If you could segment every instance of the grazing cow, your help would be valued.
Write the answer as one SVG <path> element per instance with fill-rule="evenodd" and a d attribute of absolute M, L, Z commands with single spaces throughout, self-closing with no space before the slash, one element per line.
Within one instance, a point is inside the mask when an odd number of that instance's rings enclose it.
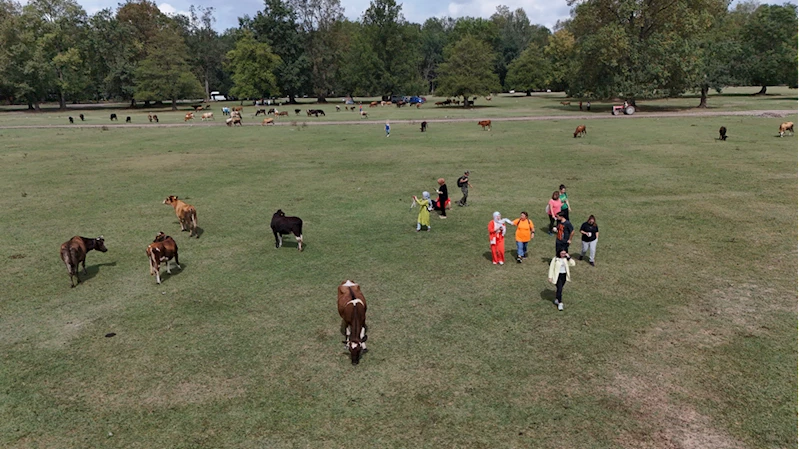
<path fill-rule="evenodd" d="M 151 124 L 153 121 L 153 116 L 152 114 L 148 114 L 148 119 Z"/>
<path fill-rule="evenodd" d="M 231 125 L 232 127 L 234 118 L 228 118 L 225 120 L 225 124 L 230 127 Z"/>
<path fill-rule="evenodd" d="M 194 118 L 194 114 L 190 112 L 191 113 L 187 113 L 184 118 L 184 122 L 185 122 L 189 120 L 193 120 Z"/>
<path fill-rule="evenodd" d="M 228 117 L 231 113 L 230 108 L 228 107 L 224 107 L 220 109 L 222 109 L 223 115 L 228 115 Z"/>
<path fill-rule="evenodd" d="M 780 137 L 783 137 L 786 132 L 790 131 L 791 135 L 795 134 L 794 133 L 794 123 L 792 122 L 785 122 L 780 125 L 779 129 L 779 133 Z"/>
<path fill-rule="evenodd" d="M 559 103 L 565 106 L 571 105 L 570 104 L 570 102 L 568 101 L 562 101 Z"/>
<path fill-rule="evenodd" d="M 128 116 L 126 118 L 126 123 L 131 123 L 131 118 L 132 117 Z"/>
<path fill-rule="evenodd" d="M 419 109 L 420 109 L 421 105 L 421 103 L 416 103 L 416 108 Z"/>
<path fill-rule="evenodd" d="M 241 119 L 242 118 L 237 116 L 232 118 L 233 125 L 243 126 L 243 124 Z"/>
<path fill-rule="evenodd" d="M 294 109 L 295 115 L 299 116 L 298 115 L 300 114 L 301 110 L 302 109 Z M 338 106 L 337 107 L 338 109 Z"/>
<path fill-rule="evenodd" d="M 265 118 L 264 120 L 263 118 L 262 126 L 267 125 L 274 125 L 274 118 Z"/>
<path fill-rule="evenodd" d="M 281 248 L 283 241 L 282 235 L 293 234 L 297 240 L 298 246 L 298 250 L 302 251 L 303 238 L 302 231 L 302 220 L 297 217 L 287 217 L 282 210 L 277 210 L 273 216 L 271 222 L 271 228 L 274 234 L 276 243 L 275 242 L 276 248 Z"/>
<path fill-rule="evenodd" d="M 243 107 L 241 106 L 236 106 L 238 107 L 234 107 L 233 110 L 241 113 L 242 111 L 243 113 Z"/>
<path fill-rule="evenodd" d="M 369 104 L 369 107 L 374 107 L 378 106 L 379 103 L 375 101 Z"/>
<path fill-rule="evenodd" d="M 212 112 L 207 112 L 209 113 L 204 113 L 201 115 L 201 119 L 202 121 L 209 120 L 215 120 Z"/>
<path fill-rule="evenodd" d="M 335 106 L 336 112 L 340 112 L 340 106 L 337 105 Z M 300 110 L 295 110 L 298 111 Z"/>
<path fill-rule="evenodd" d="M 579 136 L 577 135 L 582 136 L 586 135 L 586 126 L 584 125 L 579 125 L 576 129 L 574 133 L 574 138 L 578 137 Z"/>
<path fill-rule="evenodd" d="M 194 111 L 196 112 L 200 112 L 205 108 L 201 105 L 197 105 L 195 106 L 194 107 Z"/>
<path fill-rule="evenodd" d="M 427 128 L 427 124 L 428 125 L 426 121 L 422 121 L 421 124 L 421 129 L 420 127 L 421 132 L 426 132 Z"/>
<path fill-rule="evenodd" d="M 491 129 L 491 120 L 483 120 L 478 122 L 479 123 L 477 124 L 481 126 L 483 130 L 486 130 L 487 127 L 490 132 Z"/>
<path fill-rule="evenodd" d="M 79 117 L 81 121 L 84 121 L 85 119 L 84 114 L 79 114 Z"/>
<path fill-rule="evenodd" d="M 112 121 L 116 121 L 114 120 L 118 121 L 117 114 L 113 113 L 110 114 L 110 120 Z"/>
<path fill-rule="evenodd" d="M 722 126 L 719 129 L 719 140 L 726 141 L 727 137 L 727 131 L 726 127 Z"/>
<path fill-rule="evenodd" d="M 367 351 L 366 345 L 367 337 L 366 313 L 367 307 L 365 299 L 358 284 L 347 279 L 338 286 L 337 307 L 339 314 L 342 319 L 341 328 L 341 332 L 346 338 L 344 342 L 350 354 L 351 362 L 354 366 L 358 364 L 363 353 Z"/>
<path fill-rule="evenodd" d="M 150 274 L 156 276 L 157 285 L 161 283 L 160 272 L 160 263 L 165 262 L 167 273 L 172 274 L 169 265 L 169 260 L 174 258 L 176 267 L 182 269 L 179 264 L 178 251 L 178 246 L 172 237 L 166 235 L 160 231 L 152 243 L 147 246 L 146 253 L 149 259 L 150 269 Z"/>
<path fill-rule="evenodd" d="M 65 264 L 70 277 L 71 285 L 73 288 L 80 283 L 80 279 L 78 275 L 79 264 L 83 263 L 83 269 L 84 275 L 87 275 L 85 260 L 87 252 L 93 250 L 104 252 L 108 251 L 104 244 L 103 236 L 96 238 L 88 238 L 77 236 L 74 237 L 61 245 L 60 250 L 61 258 Z"/>
<path fill-rule="evenodd" d="M 258 115 L 262 114 L 266 115 L 267 113 L 265 108 L 259 108 L 256 112 L 255 116 L 257 117 Z"/>
<path fill-rule="evenodd" d="M 195 234 L 198 239 L 200 234 L 197 231 L 197 216 L 196 209 L 192 206 L 178 199 L 177 196 L 169 195 L 163 202 L 163 204 L 167 204 L 173 207 L 181 225 L 182 231 L 190 230 L 190 237 Z"/>
<path fill-rule="evenodd" d="M 436 105 L 434 106 L 443 106 L 444 104 L 444 102 L 440 101 L 438 102 L 433 103 Z"/>
<path fill-rule="evenodd" d="M 288 116 L 289 114 L 289 112 L 287 111 L 275 111 L 275 116 Z"/>
<path fill-rule="evenodd" d="M 71 125 L 72 123 L 73 125 L 74 121 L 73 117 L 69 116 L 68 118 Z"/>
<path fill-rule="evenodd" d="M 368 118 L 368 113 L 364 111 L 361 111 L 360 114 L 361 118 Z"/>
<path fill-rule="evenodd" d="M 492 97 L 490 96 L 488 96 L 484 98 L 488 101 L 491 101 L 492 99 Z"/>
<path fill-rule="evenodd" d="M 159 122 L 158 116 L 154 114 L 153 113 L 153 117 L 152 115 L 154 121 L 157 123 Z"/>

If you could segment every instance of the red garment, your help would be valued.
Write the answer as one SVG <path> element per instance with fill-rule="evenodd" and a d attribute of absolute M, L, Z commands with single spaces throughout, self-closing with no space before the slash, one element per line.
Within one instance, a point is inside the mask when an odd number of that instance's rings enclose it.
<path fill-rule="evenodd" d="M 498 227 L 495 231 L 495 223 L 492 219 L 488 224 L 489 239 L 492 256 L 492 262 L 496 264 L 501 262 L 504 263 L 504 236 L 502 232 L 502 227 Z M 490 243 L 493 239 L 494 243 Z"/>

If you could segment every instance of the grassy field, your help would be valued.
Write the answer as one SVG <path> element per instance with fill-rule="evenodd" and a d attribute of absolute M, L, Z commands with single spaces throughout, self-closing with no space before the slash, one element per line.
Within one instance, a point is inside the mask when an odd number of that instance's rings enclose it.
<path fill-rule="evenodd" d="M 575 119 L 501 123 L 485 133 L 473 123 L 439 123 L 422 134 L 414 124 L 396 124 L 386 139 L 381 126 L 247 127 L 233 130 L 223 127 L 1 130 L 0 175 L 3 250 L 0 259 L 0 446 L 18 448 L 212 448 L 311 447 L 774 448 L 794 447 L 797 439 L 797 140 L 774 137 L 779 123 L 789 118 L 733 117 L 590 121 L 586 138 L 572 139 Z M 576 228 L 592 213 L 600 228 L 596 269 L 579 261 L 564 292 L 565 311 L 557 312 L 546 275 L 555 242 L 543 232 L 545 202 L 561 182 L 568 186 Z M 334 291 L 343 279 L 359 281 L 367 298 L 370 352 L 353 368 L 341 343 Z M 539 228 L 528 260 L 518 265 L 511 258 L 512 236 L 506 243 L 510 265 L 491 265 L 486 227 L 495 209 L 512 218 L 525 209 Z M 456 201 L 460 196 L 454 180 L 467 168 L 472 174 L 471 207 L 452 209 L 447 220 L 433 219 L 431 233 L 415 233 L 416 210 L 408 211 L 411 195 L 434 189 L 436 178 L 444 176 Z M 58 245 L 75 235 L 105 236 L 108 252 L 87 255 L 88 278 L 71 290 Z M 177 239 L 182 267 L 158 285 L 149 274 L 144 248 L 161 229 Z M 268 222 L 277 208 L 303 218 L 306 250 L 299 254 L 293 240 L 276 250 Z M 163 199 L 173 193 L 197 207 L 202 238 L 190 240 Z M 729 129 L 727 143 L 714 140 L 721 124 Z M 0 116 L 0 125 L 16 120 L 11 112 Z"/>
<path fill-rule="evenodd" d="M 610 114 L 611 106 L 622 102 L 593 102 L 591 111 L 579 111 L 579 99 L 566 98 L 564 92 L 550 93 L 537 93 L 529 97 L 522 93 L 497 95 L 487 102 L 484 97 L 478 97 L 473 108 L 465 108 L 457 106 L 435 106 L 434 102 L 444 100 L 439 97 L 428 97 L 428 102 L 420 107 L 369 107 L 369 103 L 380 98 L 356 98 L 362 105 L 370 120 L 418 121 L 436 119 L 480 119 L 503 117 L 554 116 L 568 117 L 578 115 L 604 117 Z M 202 123 L 199 116 L 192 121 L 186 122 L 183 117 L 196 103 L 182 103 L 176 112 L 171 111 L 171 107 L 129 109 L 124 105 L 69 105 L 68 111 L 57 111 L 57 105 L 47 105 L 42 113 L 37 114 L 25 111 L 25 106 L 0 106 L 0 126 L 56 125 L 67 126 L 70 115 L 75 121 L 75 125 L 96 125 L 119 124 L 136 127 L 157 125 L 148 121 L 148 112 L 157 114 L 161 124 L 183 124 L 190 126 Z M 766 96 L 752 96 L 759 88 L 728 88 L 721 94 L 710 94 L 708 103 L 709 109 L 697 110 L 699 96 L 689 95 L 678 98 L 637 102 L 640 112 L 682 112 L 686 114 L 697 111 L 797 110 L 797 90 L 784 87 L 770 87 Z M 354 111 L 345 111 L 340 98 L 331 98 L 327 104 L 318 105 L 313 99 L 299 99 L 300 104 L 277 106 L 279 110 L 289 111 L 289 117 L 276 119 L 278 123 L 312 123 L 322 121 L 347 121 L 360 120 L 357 104 Z M 225 123 L 221 108 L 238 106 L 241 102 L 212 102 L 210 111 L 215 113 L 214 121 L 207 123 L 221 126 Z M 255 107 L 248 103 L 244 106 L 243 123 L 260 125 L 262 118 L 253 116 L 259 108 L 268 109 L 273 106 Z M 323 117 L 307 117 L 307 109 L 322 109 L 327 114 Z M 120 120 L 116 122 L 109 121 L 110 113 L 116 113 Z M 131 118 L 131 124 L 125 125 L 126 116 Z M 81 122 L 78 115 L 84 113 L 85 121 Z M 342 111 L 336 112 L 335 105 L 342 107 Z M 294 109 L 300 109 L 300 115 L 295 114 Z M 560 102 L 570 102 L 566 106 Z"/>

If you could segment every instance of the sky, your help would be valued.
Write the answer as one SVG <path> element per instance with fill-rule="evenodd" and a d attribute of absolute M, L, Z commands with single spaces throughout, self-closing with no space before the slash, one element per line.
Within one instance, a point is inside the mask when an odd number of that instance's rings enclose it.
<path fill-rule="evenodd" d="M 397 0 L 402 6 L 402 13 L 407 21 L 421 24 L 429 17 L 451 17 L 456 18 L 466 16 L 488 18 L 495 12 L 498 5 L 506 5 L 512 10 L 523 8 L 532 24 L 543 25 L 551 29 L 558 21 L 569 18 L 570 9 L 564 0 Z M 235 1 L 203 0 L 154 0 L 161 11 L 167 14 L 187 13 L 191 5 L 214 8 L 216 20 L 214 27 L 217 31 L 221 32 L 228 28 L 238 27 L 238 18 L 247 15 L 252 16 L 263 9 L 263 0 L 239 0 Z M 346 17 L 352 20 L 358 20 L 369 6 L 370 0 L 340 0 Z M 116 8 L 120 0 L 76 0 L 90 15 L 104 8 Z M 786 2 L 796 4 L 798 0 L 757 1 L 757 3 L 781 4 Z"/>

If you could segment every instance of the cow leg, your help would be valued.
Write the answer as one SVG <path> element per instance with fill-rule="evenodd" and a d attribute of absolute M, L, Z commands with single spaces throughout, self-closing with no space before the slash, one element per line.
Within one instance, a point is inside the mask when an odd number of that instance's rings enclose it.
<path fill-rule="evenodd" d="M 187 226 L 186 221 L 182 218 L 180 218 L 181 229 L 183 233 L 184 232 L 187 231 Z"/>
<path fill-rule="evenodd" d="M 282 237 L 278 232 L 274 231 L 275 241 L 275 246 L 276 248 L 280 248 L 282 245 Z"/>
<path fill-rule="evenodd" d="M 168 274 L 171 274 L 170 264 L 168 258 L 165 262 L 166 270 Z"/>
<path fill-rule="evenodd" d="M 179 265 L 178 254 L 176 253 L 174 258 L 175 262 L 175 264 L 177 268 L 182 270 L 182 267 Z"/>
<path fill-rule="evenodd" d="M 88 274 L 86 269 L 85 262 L 85 258 L 82 262 L 83 269 L 84 275 L 87 275 Z"/>
<path fill-rule="evenodd" d="M 299 236 L 295 236 L 298 243 L 298 250 L 301 251 L 302 251 L 303 237 L 301 233 Z"/>

